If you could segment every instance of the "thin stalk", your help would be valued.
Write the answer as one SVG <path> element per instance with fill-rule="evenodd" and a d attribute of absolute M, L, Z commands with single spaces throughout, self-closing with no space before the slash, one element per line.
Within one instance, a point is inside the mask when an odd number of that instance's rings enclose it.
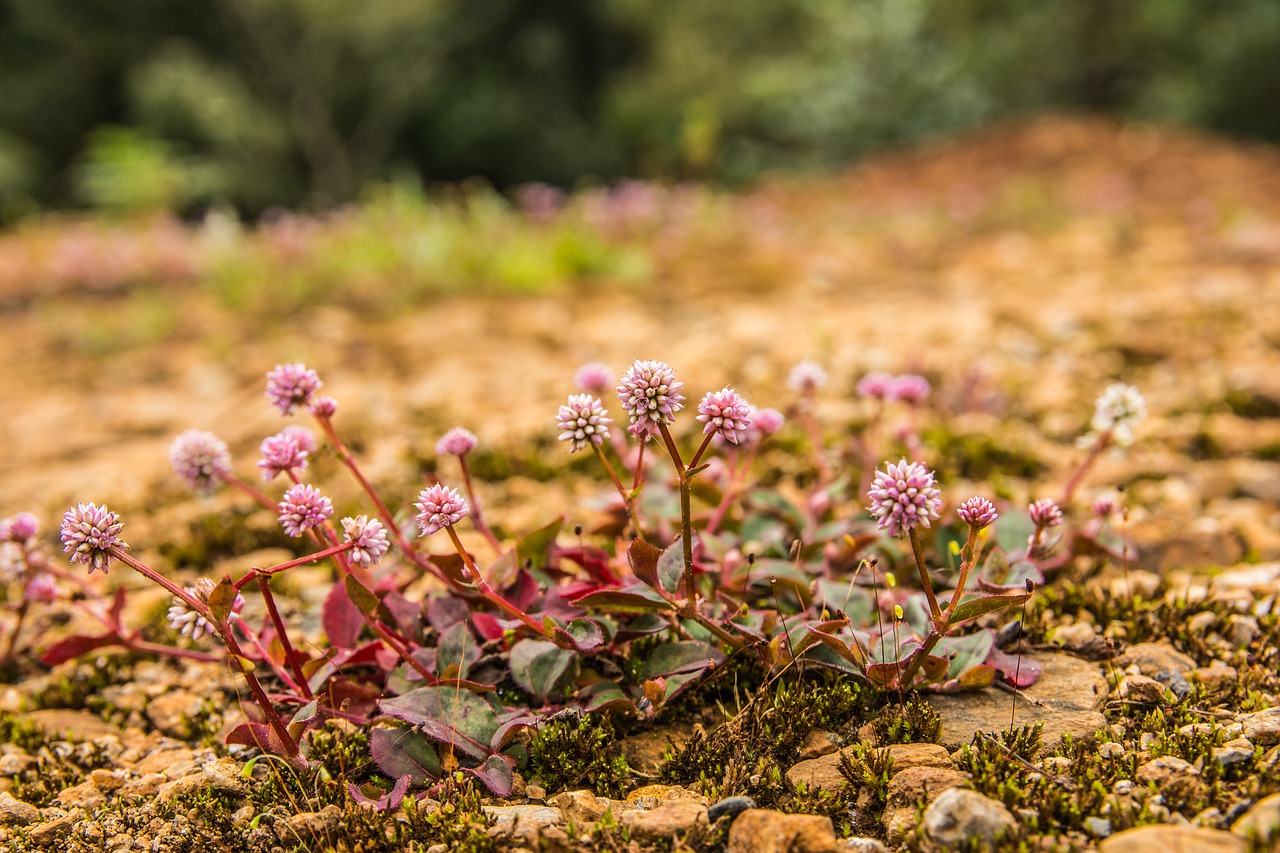
<path fill-rule="evenodd" d="M 504 549 L 497 537 L 484 519 L 479 501 L 475 491 L 466 458 L 465 454 L 458 457 L 465 489 L 470 500 L 472 523 L 499 556 L 503 553 Z"/>
<path fill-rule="evenodd" d="M 224 481 L 248 495 L 257 503 L 270 511 L 277 511 L 278 504 L 267 496 L 267 495 L 245 481 L 233 475 L 229 474 L 224 476 Z"/>
<path fill-rule="evenodd" d="M 551 635 L 545 626 L 535 620 L 528 614 L 494 590 L 483 577 L 458 537 L 452 526 L 446 526 L 446 530 L 472 578 L 477 590 L 486 599 L 512 617 L 520 621 L 540 636 L 551 639 Z"/>
<path fill-rule="evenodd" d="M 267 610 L 281 643 L 289 667 L 292 671 L 297 685 L 307 700 L 312 699 L 312 694 L 300 660 L 295 649 L 289 639 L 285 625 L 275 602 L 270 586 L 270 575 L 262 574 L 258 576 L 259 585 Z"/>
<path fill-rule="evenodd" d="M 939 607 L 924 558 L 922 548 L 916 528 L 912 527 L 908 532 L 911 545 L 919 576 L 929 604 L 931 617 L 936 625 L 942 617 L 942 613 Z"/>
<path fill-rule="evenodd" d="M 4 655 L 0 660 L 7 662 L 13 659 L 16 646 L 21 629 L 29 608 L 30 601 L 24 597 L 16 612 L 14 625 L 9 634 Z"/>
<path fill-rule="evenodd" d="M 243 653 L 232 633 L 225 624 L 218 624 L 216 628 L 224 644 L 237 660 L 237 665 L 246 681 L 255 700 L 263 711 L 268 723 L 282 743 L 289 759 L 297 759 L 300 754 L 299 748 L 275 709 L 271 701 L 252 670 L 242 663 L 249 660 Z"/>
<path fill-rule="evenodd" d="M 1060 503 L 1064 508 L 1069 506 L 1076 491 L 1082 482 L 1084 477 L 1096 461 L 1111 443 L 1111 431 L 1109 430 L 1100 434 L 1088 454 L 1073 474 L 1064 488 L 1063 496 Z"/>
<path fill-rule="evenodd" d="M 253 568 L 233 584 L 237 589 L 241 589 L 257 577 L 270 575 L 303 565 L 319 561 L 335 554 L 349 550 L 354 547 L 352 542 L 344 542 L 337 545 L 328 547 L 321 551 L 265 568 Z"/>
<path fill-rule="evenodd" d="M 659 422 L 659 430 L 667 450 L 676 468 L 679 484 L 682 524 L 682 544 L 684 563 L 683 582 L 686 601 L 696 602 L 696 587 L 693 566 L 691 500 L 691 486 L 688 471 L 681 458 L 678 448 L 665 424 Z"/>
<path fill-rule="evenodd" d="M 637 536 L 641 535 L 641 529 L 635 505 L 635 492 L 628 493 L 617 474 L 615 469 L 609 461 L 601 446 L 593 442 L 591 446 L 623 500 L 634 531 Z"/>
<path fill-rule="evenodd" d="M 976 550 L 978 538 L 978 529 L 970 527 L 969 535 L 966 543 L 961 552 L 961 562 L 959 579 L 951 600 L 944 614 L 948 621 L 955 611 L 959 603 L 967 582 L 968 576 L 976 562 Z"/>
<path fill-rule="evenodd" d="M 112 556 L 134 569 L 145 577 L 161 586 L 211 623 L 215 620 L 211 618 L 208 606 L 186 590 L 134 558 L 127 552 L 116 546 L 109 548 Z"/>

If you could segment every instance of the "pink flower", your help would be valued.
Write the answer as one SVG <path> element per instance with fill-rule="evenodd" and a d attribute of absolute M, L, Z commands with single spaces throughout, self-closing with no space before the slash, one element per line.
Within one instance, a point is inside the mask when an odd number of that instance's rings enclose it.
<path fill-rule="evenodd" d="M 931 387 L 927 380 L 922 376 L 914 374 L 906 374 L 894 378 L 887 393 L 887 398 L 913 405 L 919 405 L 928 397 L 931 391 Z"/>
<path fill-rule="evenodd" d="M 313 398 L 308 408 L 315 418 L 326 419 L 332 418 L 336 411 L 338 403 L 334 398 L 322 395 Z"/>
<path fill-rule="evenodd" d="M 930 519 L 938 519 L 942 496 L 935 485 L 935 475 L 921 463 L 909 463 L 904 459 L 896 464 L 888 463 L 883 471 L 877 470 L 874 481 L 868 493 L 871 504 L 868 508 L 873 517 L 877 518 L 879 528 L 895 536 L 902 536 L 918 525 L 930 527 Z"/>
<path fill-rule="evenodd" d="M 25 600 L 34 602 L 47 603 L 54 601 L 57 597 L 58 592 L 55 578 L 49 573 L 40 573 L 31 579 L 24 589 L 23 594 Z"/>
<path fill-rule="evenodd" d="M 314 433 L 309 429 L 296 423 L 283 427 L 279 434 L 289 436 L 295 439 L 300 449 L 309 454 L 315 451 L 317 447 L 317 442 Z"/>
<path fill-rule="evenodd" d="M 360 516 L 343 518 L 341 522 L 345 535 L 345 540 L 352 543 L 353 547 L 348 553 L 349 561 L 367 567 L 378 563 L 389 548 L 387 531 L 381 522 L 375 519 L 370 519 L 365 514 Z"/>
<path fill-rule="evenodd" d="M 192 429 L 179 434 L 170 446 L 169 457 L 173 470 L 196 491 L 205 494 L 212 492 L 231 472 L 230 456 L 226 444 L 212 432 Z"/>
<path fill-rule="evenodd" d="M 256 465 L 263 470 L 263 479 L 269 481 L 282 473 L 299 472 L 307 467 L 308 452 L 301 447 L 295 435 L 283 431 L 263 440 L 260 445 L 261 459 Z"/>
<path fill-rule="evenodd" d="M 454 427 L 447 431 L 436 444 L 435 451 L 437 455 L 453 455 L 461 457 L 472 451 L 477 445 L 478 439 L 472 432 L 461 427 Z"/>
<path fill-rule="evenodd" d="M 0 540 L 18 543 L 23 543 L 35 536 L 38 530 L 38 520 L 33 514 L 26 512 L 21 512 L 10 518 L 0 522 Z"/>
<path fill-rule="evenodd" d="M 683 407 L 685 398 L 679 392 L 684 383 L 676 380 L 674 372 L 665 362 L 636 360 L 623 376 L 616 389 L 623 409 L 629 413 L 630 431 L 638 438 L 644 440 L 655 434 L 661 425 L 673 423 L 675 414 Z"/>
<path fill-rule="evenodd" d="M 421 491 L 415 504 L 419 511 L 416 520 L 423 536 L 428 536 L 446 527 L 450 527 L 469 514 L 469 506 L 456 489 L 449 489 L 439 483 Z"/>
<path fill-rule="evenodd" d="M 980 530 L 987 527 L 997 520 L 999 516 L 994 505 L 988 499 L 974 496 L 968 499 L 958 508 L 957 513 L 962 520 L 973 530 Z"/>
<path fill-rule="evenodd" d="M 98 568 L 107 573 L 109 560 L 115 552 L 128 550 L 129 546 L 119 536 L 123 526 L 117 513 L 111 511 L 104 505 L 100 507 L 91 502 L 79 504 L 64 514 L 60 529 L 60 536 L 65 552 L 71 554 L 71 561 L 87 564 L 91 573 Z"/>
<path fill-rule="evenodd" d="M 699 403 L 697 420 L 705 424 L 703 432 L 720 436 L 724 440 L 738 445 L 740 435 L 746 431 L 751 423 L 749 404 L 733 389 L 727 386 L 717 392 L 708 392 Z"/>
<path fill-rule="evenodd" d="M 607 415 L 599 398 L 588 394 L 570 394 L 566 404 L 560 406 L 557 418 L 557 426 L 561 431 L 557 440 L 570 442 L 570 452 L 576 452 L 586 447 L 588 443 L 599 445 L 609 436 L 608 426 L 613 422 Z"/>
<path fill-rule="evenodd" d="M 609 389 L 613 382 L 613 373 L 608 366 L 600 362 L 590 362 L 580 367 L 572 378 L 576 387 L 589 394 L 598 395 Z"/>
<path fill-rule="evenodd" d="M 804 360 L 794 365 L 789 374 L 788 384 L 792 389 L 805 394 L 811 393 L 824 386 L 828 379 L 826 371 L 814 361 Z"/>
<path fill-rule="evenodd" d="M 278 366 L 267 374 L 267 386 L 266 395 L 272 403 L 286 415 L 292 414 L 298 406 L 307 406 L 311 401 L 312 396 L 323 384 L 316 372 L 299 363 L 291 363 Z"/>
<path fill-rule="evenodd" d="M 866 375 L 856 383 L 855 389 L 859 396 L 876 399 L 887 399 L 894 384 L 894 377 L 887 373 L 880 371 L 876 371 Z"/>
<path fill-rule="evenodd" d="M 278 506 L 279 512 L 278 518 L 288 535 L 298 537 L 308 530 L 322 523 L 332 515 L 333 509 L 332 502 L 312 486 L 304 484 L 296 484 L 287 491 Z"/>
<path fill-rule="evenodd" d="M 1063 513 L 1057 503 L 1051 498 L 1044 498 L 1029 504 L 1028 511 L 1031 519 L 1037 528 L 1046 528 L 1058 526 L 1063 522 Z"/>

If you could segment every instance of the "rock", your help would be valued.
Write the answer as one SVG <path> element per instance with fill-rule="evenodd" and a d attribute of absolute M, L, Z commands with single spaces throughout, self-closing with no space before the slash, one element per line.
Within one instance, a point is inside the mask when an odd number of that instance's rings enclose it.
<path fill-rule="evenodd" d="M 830 853 L 837 849 L 833 825 L 829 818 L 815 815 L 792 815 L 765 809 L 750 809 L 739 815 L 730 829 L 727 847 L 728 853 Z"/>
<path fill-rule="evenodd" d="M 22 753 L 11 753 L 0 756 L 0 777 L 11 777 L 19 774 L 30 767 L 35 761 L 35 757 Z"/>
<path fill-rule="evenodd" d="M 967 783 L 970 776 L 955 769 L 922 766 L 910 768 L 896 774 L 891 778 L 887 787 L 887 804 L 890 808 L 901 807 L 913 807 L 920 802 L 929 802 L 947 789 Z"/>
<path fill-rule="evenodd" d="M 657 784 L 653 784 L 640 787 L 628 793 L 625 801 L 632 809 L 652 809 L 663 803 L 675 800 L 688 799 L 696 800 L 706 805 L 705 798 L 682 787 Z"/>
<path fill-rule="evenodd" d="M 651 810 L 630 810 L 622 812 L 619 818 L 619 824 L 630 832 L 631 838 L 644 843 L 653 843 L 672 840 L 687 833 L 696 827 L 709 827 L 708 808 L 701 803 L 690 799 L 677 799 L 665 803 Z"/>
<path fill-rule="evenodd" d="M 1097 816 L 1091 816 L 1084 820 L 1083 825 L 1086 832 L 1091 836 L 1095 838 L 1105 838 L 1111 835 L 1113 831 L 1111 821 Z"/>
<path fill-rule="evenodd" d="M 1235 747 L 1225 745 L 1213 749 L 1213 759 L 1220 766 L 1224 768 L 1247 763 L 1252 760 L 1254 753 L 1252 748 Z"/>
<path fill-rule="evenodd" d="M 1141 675 L 1130 675 L 1121 680 L 1117 688 L 1117 692 L 1120 698 L 1125 699 L 1131 702 L 1146 705 L 1164 705 L 1165 687 L 1158 681 L 1153 678 Z"/>
<path fill-rule="evenodd" d="M 131 797 L 150 798 L 158 795 L 160 788 L 169 782 L 163 774 L 157 773 L 150 773 L 125 783 L 121 790 L 122 795 Z"/>
<path fill-rule="evenodd" d="M 809 791 L 828 791 L 834 793 L 842 789 L 846 781 L 838 768 L 843 756 L 851 755 L 854 747 L 847 747 L 838 753 L 800 762 L 792 766 L 786 774 L 786 779 L 793 789 L 803 783 Z M 892 773 L 918 766 L 953 767 L 949 754 L 945 749 L 937 744 L 918 743 L 914 744 L 895 744 L 883 749 L 893 760 Z"/>
<path fill-rule="evenodd" d="M 1280 707 L 1273 707 L 1262 711 L 1245 715 L 1241 720 L 1243 727 L 1243 736 L 1255 744 L 1269 746 L 1280 743 Z"/>
<path fill-rule="evenodd" d="M 612 802 L 598 797 L 592 792 L 587 790 L 576 790 L 563 792 L 552 797 L 547 802 L 548 806 L 559 809 L 565 819 L 579 825 L 596 821 L 611 807 Z"/>
<path fill-rule="evenodd" d="M 756 803 L 752 798 L 745 796 L 735 796 L 724 799 L 708 808 L 708 820 L 713 823 L 722 817 L 736 818 L 740 814 L 745 811 L 756 808 Z"/>
<path fill-rule="evenodd" d="M 527 784 L 525 790 L 525 796 L 529 799 L 534 800 L 545 801 L 547 797 L 547 792 L 545 788 L 536 784 Z"/>
<path fill-rule="evenodd" d="M 133 772 L 139 775 L 145 775 L 153 773 L 162 773 L 169 779 L 175 779 L 185 775 L 195 768 L 195 753 L 190 749 L 180 747 L 171 749 L 159 749 L 148 754 L 137 762 L 132 767 Z"/>
<path fill-rule="evenodd" d="M 1014 696 L 990 689 L 977 692 L 930 697 L 929 702 L 942 718 L 942 744 L 953 747 L 969 744 L 977 731 L 998 731 L 1009 727 L 1011 708 L 1015 707 L 1015 725 L 1021 726 L 1044 722 L 1043 743 L 1045 750 L 1055 746 L 1063 734 L 1071 734 L 1076 740 L 1091 738 L 1097 730 L 1107 727 L 1105 718 L 1094 709 L 1100 698 L 1108 693 L 1107 683 L 1098 665 L 1064 654 L 1052 654 L 1026 658 L 1043 664 L 1044 673 L 1035 684 L 1023 691 L 1027 698 L 1018 698 L 1014 706 Z"/>
<path fill-rule="evenodd" d="M 798 758 L 802 760 L 814 759 L 835 752 L 845 745 L 843 739 L 832 733 L 824 730 L 814 729 L 809 734 L 799 749 Z"/>
<path fill-rule="evenodd" d="M 52 738 L 58 738 L 75 741 L 95 740 L 99 738 L 109 736 L 119 738 L 123 735 L 122 730 L 89 712 L 63 709 L 43 709 L 30 712 L 24 715 L 26 720 L 36 725 Z"/>
<path fill-rule="evenodd" d="M 1191 692 L 1191 686 L 1188 680 L 1182 673 L 1176 672 L 1167 672 L 1162 674 L 1155 679 L 1158 683 L 1172 692 L 1177 701 L 1182 701 L 1188 698 Z"/>
<path fill-rule="evenodd" d="M 923 818 L 923 828 L 929 839 L 944 848 L 956 848 L 962 844 L 977 840 L 989 847 L 999 838 L 1009 835 L 1017 828 L 1017 820 L 1003 804 L 968 789 L 953 788 L 942 793 L 926 808 Z"/>
<path fill-rule="evenodd" d="M 308 846 L 306 842 L 333 840 L 342 824 L 343 817 L 341 808 L 332 804 L 324 807 L 320 812 L 305 812 L 297 813 L 275 823 L 274 830 L 277 836 L 285 843 L 302 841 L 304 846 Z"/>
<path fill-rule="evenodd" d="M 205 697 L 182 690 L 174 690 L 162 694 L 150 700 L 145 707 L 145 715 L 155 728 L 164 734 L 174 738 L 187 739 L 194 735 L 193 719 L 199 716 L 205 707 Z"/>
<path fill-rule="evenodd" d="M 1198 772 L 1189 762 L 1175 756 L 1164 756 L 1147 762 L 1139 767 L 1136 774 L 1136 782 L 1149 786 L 1154 785 L 1157 792 L 1174 802 L 1188 801 L 1202 793 L 1204 786 Z"/>
<path fill-rule="evenodd" d="M 71 815 L 63 815 L 32 827 L 28 832 L 28 838 L 38 846 L 50 846 L 66 837 L 70 832 L 75 822 L 75 818 Z"/>
<path fill-rule="evenodd" d="M 1076 622 L 1056 628 L 1049 637 L 1050 641 L 1075 655 L 1090 660 L 1105 660 L 1114 656 L 1114 643 L 1098 632 L 1095 626 L 1086 622 Z"/>
<path fill-rule="evenodd" d="M 1255 641 L 1261 632 L 1257 617 L 1237 614 L 1232 614 L 1227 618 L 1226 636 L 1235 646 L 1242 649 L 1246 648 Z"/>
<path fill-rule="evenodd" d="M 837 840 L 836 850 L 842 853 L 889 853 L 889 849 L 880 841 L 873 838 L 855 837 Z"/>
<path fill-rule="evenodd" d="M 1214 661 L 1209 667 L 1199 667 L 1186 674 L 1188 679 L 1202 684 L 1208 691 L 1216 690 L 1238 679 L 1238 672 L 1235 667 L 1225 665 L 1218 661 Z"/>
<path fill-rule="evenodd" d="M 9 826 L 26 826 L 40 820 L 41 814 L 36 807 L 15 798 L 9 792 L 2 792 L 0 796 L 0 825 Z"/>
<path fill-rule="evenodd" d="M 1141 674 L 1156 679 L 1163 673 L 1170 672 L 1187 673 L 1196 668 L 1195 660 L 1178 651 L 1166 642 L 1150 642 L 1131 645 L 1115 663 L 1120 667 L 1137 666 Z"/>
<path fill-rule="evenodd" d="M 540 832 L 544 827 L 561 825 L 564 821 L 564 816 L 558 808 L 535 805 L 520 805 L 516 806 L 483 806 L 485 813 L 494 820 L 493 830 L 503 835 L 514 835 L 529 842 L 536 844 Z"/>
<path fill-rule="evenodd" d="M 231 757 L 225 757 L 205 763 L 202 768 L 202 774 L 206 782 L 215 790 L 223 793 L 242 794 L 247 791 L 247 782 L 241 775 L 242 769 L 239 763 Z"/>
<path fill-rule="evenodd" d="M 1246 846 L 1244 841 L 1231 833 L 1219 830 L 1186 826 L 1157 824 L 1128 829 L 1105 839 L 1098 844 L 1098 853 L 1150 853 L 1154 851 L 1195 851 L 1199 853 L 1244 853 Z"/>
<path fill-rule="evenodd" d="M 91 811 L 106 802 L 106 797 L 100 789 L 91 781 L 84 781 L 79 784 L 61 791 L 55 799 L 58 804 L 64 808 L 80 807 L 87 812 Z"/>
<path fill-rule="evenodd" d="M 1270 844 L 1280 837 L 1280 794 L 1273 794 L 1253 804 L 1244 815 L 1232 824 L 1231 832 L 1243 839 L 1256 839 L 1263 844 Z"/>

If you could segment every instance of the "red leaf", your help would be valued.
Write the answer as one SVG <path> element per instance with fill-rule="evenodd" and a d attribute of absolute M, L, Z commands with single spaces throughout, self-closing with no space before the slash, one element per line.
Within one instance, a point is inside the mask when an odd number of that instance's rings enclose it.
<path fill-rule="evenodd" d="M 283 743 L 275 732 L 269 725 L 262 723 L 245 722 L 235 727 L 226 737 L 225 743 L 249 746 L 256 746 L 271 754 L 281 755 L 286 753 Z"/>
<path fill-rule="evenodd" d="M 47 650 L 40 658 L 41 663 L 47 666 L 52 666 L 70 660 L 99 648 L 123 643 L 116 632 L 111 632 L 106 634 L 94 636 L 84 635 L 73 635 L 60 640 Z"/>
<path fill-rule="evenodd" d="M 354 648 L 363 623 L 360 612 L 350 599 L 344 584 L 334 584 L 324 602 L 322 616 L 322 625 L 331 643 L 338 648 L 349 649 Z"/>
<path fill-rule="evenodd" d="M 505 631 L 500 624 L 498 619 L 491 614 L 480 612 L 471 615 L 472 625 L 485 641 L 504 637 Z"/>

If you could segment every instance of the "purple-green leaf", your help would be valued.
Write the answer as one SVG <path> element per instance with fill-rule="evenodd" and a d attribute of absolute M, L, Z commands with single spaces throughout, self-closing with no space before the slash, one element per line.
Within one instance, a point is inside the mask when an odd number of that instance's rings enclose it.
<path fill-rule="evenodd" d="M 628 558 L 633 574 L 651 588 L 659 586 L 657 569 L 659 560 L 663 552 L 641 539 L 633 540 L 628 550 Z"/>
<path fill-rule="evenodd" d="M 523 689 L 544 701 L 560 693 L 577 672 L 578 655 L 574 652 L 560 647 L 548 641 L 526 639 L 515 643 L 510 652 L 509 663 L 513 679 Z"/>
<path fill-rule="evenodd" d="M 1030 593 L 1024 591 L 1020 593 L 979 596 L 965 600 L 957 607 L 951 619 L 951 623 L 953 627 L 1003 608 L 1018 606 L 1028 600 Z"/>
<path fill-rule="evenodd" d="M 534 569 L 539 569 L 546 565 L 549 551 L 564 523 L 565 519 L 561 516 L 543 527 L 533 531 L 520 538 L 516 544 L 516 554 L 520 567 L 527 566 Z"/>
<path fill-rule="evenodd" d="M 700 672 L 710 666 L 724 661 L 724 655 L 716 648 L 704 643 L 692 641 L 679 641 L 658 646 L 645 661 L 641 671 L 644 678 L 650 678 L 681 673 Z"/>
<path fill-rule="evenodd" d="M 370 751 L 375 764 L 381 772 L 392 778 L 409 778 L 416 787 L 440 777 L 442 770 L 438 756 L 430 740 L 424 735 L 411 726 L 398 726 L 394 728 L 374 728 L 369 735 Z"/>

